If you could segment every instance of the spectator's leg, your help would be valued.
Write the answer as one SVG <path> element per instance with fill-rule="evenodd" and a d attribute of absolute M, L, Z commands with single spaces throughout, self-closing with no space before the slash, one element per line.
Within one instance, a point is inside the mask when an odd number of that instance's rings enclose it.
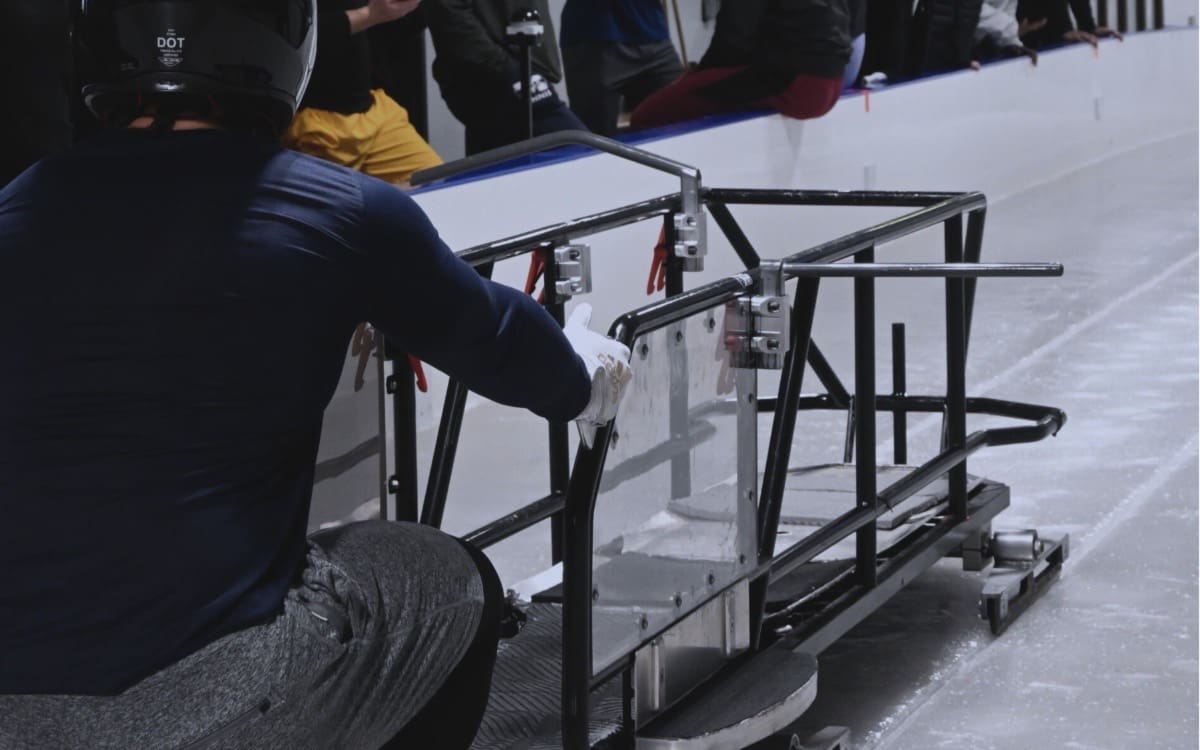
<path fill-rule="evenodd" d="M 570 108 L 588 129 L 602 135 L 610 135 L 615 132 L 619 115 L 621 92 L 613 80 L 613 44 L 582 42 L 562 47 L 562 56 Z"/>
<path fill-rule="evenodd" d="M 631 114 L 631 126 L 637 129 L 659 126 L 692 119 L 730 109 L 730 107 L 702 94 L 699 90 L 740 72 L 744 68 L 711 68 L 689 72 L 669 86 L 647 97 Z"/>
<path fill-rule="evenodd" d="M 366 146 L 360 170 L 366 173 L 402 187 L 408 187 L 413 172 L 442 164 L 442 160 L 416 130 L 409 120 L 407 111 L 380 89 L 372 91 L 375 102 L 367 116 L 375 135 Z"/>
<path fill-rule="evenodd" d="M 801 74 L 796 77 L 788 88 L 779 94 L 763 99 L 758 103 L 772 108 L 787 116 L 798 119 L 812 119 L 826 114 L 836 103 L 842 90 L 843 79 Z"/>
<path fill-rule="evenodd" d="M 466 154 L 470 155 L 486 151 L 524 139 L 524 116 L 519 102 L 506 91 L 497 91 L 488 96 L 482 96 L 468 108 L 462 108 L 454 113 L 465 126 Z"/>
<path fill-rule="evenodd" d="M 859 76 L 864 56 L 866 40 L 865 39 L 865 34 L 861 34 L 852 40 L 851 47 L 851 57 L 849 62 L 846 67 L 843 78 L 843 89 L 851 89 L 856 83 Z"/>
<path fill-rule="evenodd" d="M 637 64 L 636 73 L 624 80 L 622 90 L 626 108 L 632 112 L 649 96 L 676 82 L 683 73 L 682 63 L 674 46 L 669 40 L 657 43 L 634 45 L 620 45 L 629 49 L 628 53 Z"/>
<path fill-rule="evenodd" d="M 535 136 L 555 132 L 567 130 L 589 130 L 586 126 L 572 110 L 554 94 L 551 100 L 539 103 L 534 109 L 533 125 Z"/>

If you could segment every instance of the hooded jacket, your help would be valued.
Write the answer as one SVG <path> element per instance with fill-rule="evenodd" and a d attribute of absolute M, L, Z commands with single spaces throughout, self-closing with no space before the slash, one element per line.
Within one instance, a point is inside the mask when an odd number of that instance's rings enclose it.
<path fill-rule="evenodd" d="M 718 13 L 713 40 L 701 61 L 701 67 L 732 67 L 748 65 L 770 76 L 789 80 L 799 74 L 840 77 L 850 57 L 850 11 L 847 0 L 726 0 Z"/>

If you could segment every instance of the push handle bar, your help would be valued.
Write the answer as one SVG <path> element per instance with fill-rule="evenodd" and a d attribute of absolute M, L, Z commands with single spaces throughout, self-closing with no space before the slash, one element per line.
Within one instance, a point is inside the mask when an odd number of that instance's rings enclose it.
<path fill-rule="evenodd" d="M 863 278 L 902 277 L 954 278 L 1008 277 L 1062 277 L 1063 265 L 1048 263 L 999 264 L 965 263 L 783 263 L 783 271 L 786 278 L 839 277 Z"/>
<path fill-rule="evenodd" d="M 516 158 L 568 145 L 582 145 L 683 178 L 699 179 L 701 172 L 696 168 L 623 143 L 582 130 L 566 130 L 546 134 L 524 141 L 504 146 L 441 165 L 418 171 L 412 175 L 411 182 L 414 186 L 426 185 Z"/>

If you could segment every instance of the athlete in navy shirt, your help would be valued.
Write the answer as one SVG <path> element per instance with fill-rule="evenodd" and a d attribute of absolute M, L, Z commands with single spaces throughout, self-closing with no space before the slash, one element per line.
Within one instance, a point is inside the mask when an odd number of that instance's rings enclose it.
<path fill-rule="evenodd" d="M 415 202 L 387 183 L 280 147 L 277 142 L 225 125 L 219 99 L 154 97 L 149 112 L 34 166 L 0 192 L 0 687 L 0 747 L 177 747 L 217 735 L 239 747 L 331 747 L 428 746 L 435 731 L 439 747 L 467 746 L 482 711 L 496 642 L 498 583 L 484 556 L 438 531 L 409 524 L 370 522 L 304 538 L 323 411 L 333 394 L 354 327 L 369 320 L 398 344 L 490 398 L 556 420 L 609 421 L 628 375 L 627 349 L 576 324 L 569 338 L 529 296 L 484 279 L 450 252 Z M 311 55 L 311 3 L 270 0 L 281 21 L 265 26 L 236 2 L 226 16 L 188 18 L 196 4 L 146 0 L 119 8 L 102 26 L 140 30 L 160 7 L 171 24 L 217 57 L 226 54 L 220 33 L 259 34 L 261 48 L 283 57 L 273 81 L 294 77 L 280 133 L 303 90 L 303 71 L 287 56 Z M 442 717 L 432 730 L 413 718 L 430 707 L 458 712 L 457 741 Z M 271 52 L 277 28 L 308 35 Z"/>
<path fill-rule="evenodd" d="M 451 254 L 417 206 L 395 187 L 258 140 L 209 129 L 154 136 L 143 129 L 108 132 L 38 165 L 0 194 L 0 474 L 0 570 L 53 570 L 53 575 L 13 575 L 0 601 L 0 643 L 5 646 L 0 692 L 103 692 L 115 690 L 216 637 L 274 613 L 302 558 L 314 464 L 323 413 L 339 378 L 351 334 L 359 321 L 370 320 L 404 349 L 457 376 L 483 395 L 566 422 L 587 405 L 591 379 L 552 319 L 527 295 L 485 280 Z M 97 587 L 97 570 L 113 585 Z M 242 533 L 228 533 L 234 519 Z"/>

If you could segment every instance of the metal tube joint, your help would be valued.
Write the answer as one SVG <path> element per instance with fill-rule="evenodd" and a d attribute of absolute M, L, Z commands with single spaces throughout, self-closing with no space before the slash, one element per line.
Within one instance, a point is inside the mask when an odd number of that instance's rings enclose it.
<path fill-rule="evenodd" d="M 682 270 L 687 271 L 702 271 L 704 267 L 704 258 L 707 253 L 707 217 L 703 207 L 700 171 L 692 169 L 683 169 L 680 176 L 681 213 L 674 215 L 674 230 L 675 240 L 673 250 L 674 255 L 682 261 Z"/>
<path fill-rule="evenodd" d="M 777 261 L 761 264 L 757 293 L 743 295 L 727 303 L 725 321 L 725 344 L 730 353 L 732 367 L 745 369 L 781 369 L 790 346 L 790 303 L 786 289 L 786 278 L 782 263 Z"/>

